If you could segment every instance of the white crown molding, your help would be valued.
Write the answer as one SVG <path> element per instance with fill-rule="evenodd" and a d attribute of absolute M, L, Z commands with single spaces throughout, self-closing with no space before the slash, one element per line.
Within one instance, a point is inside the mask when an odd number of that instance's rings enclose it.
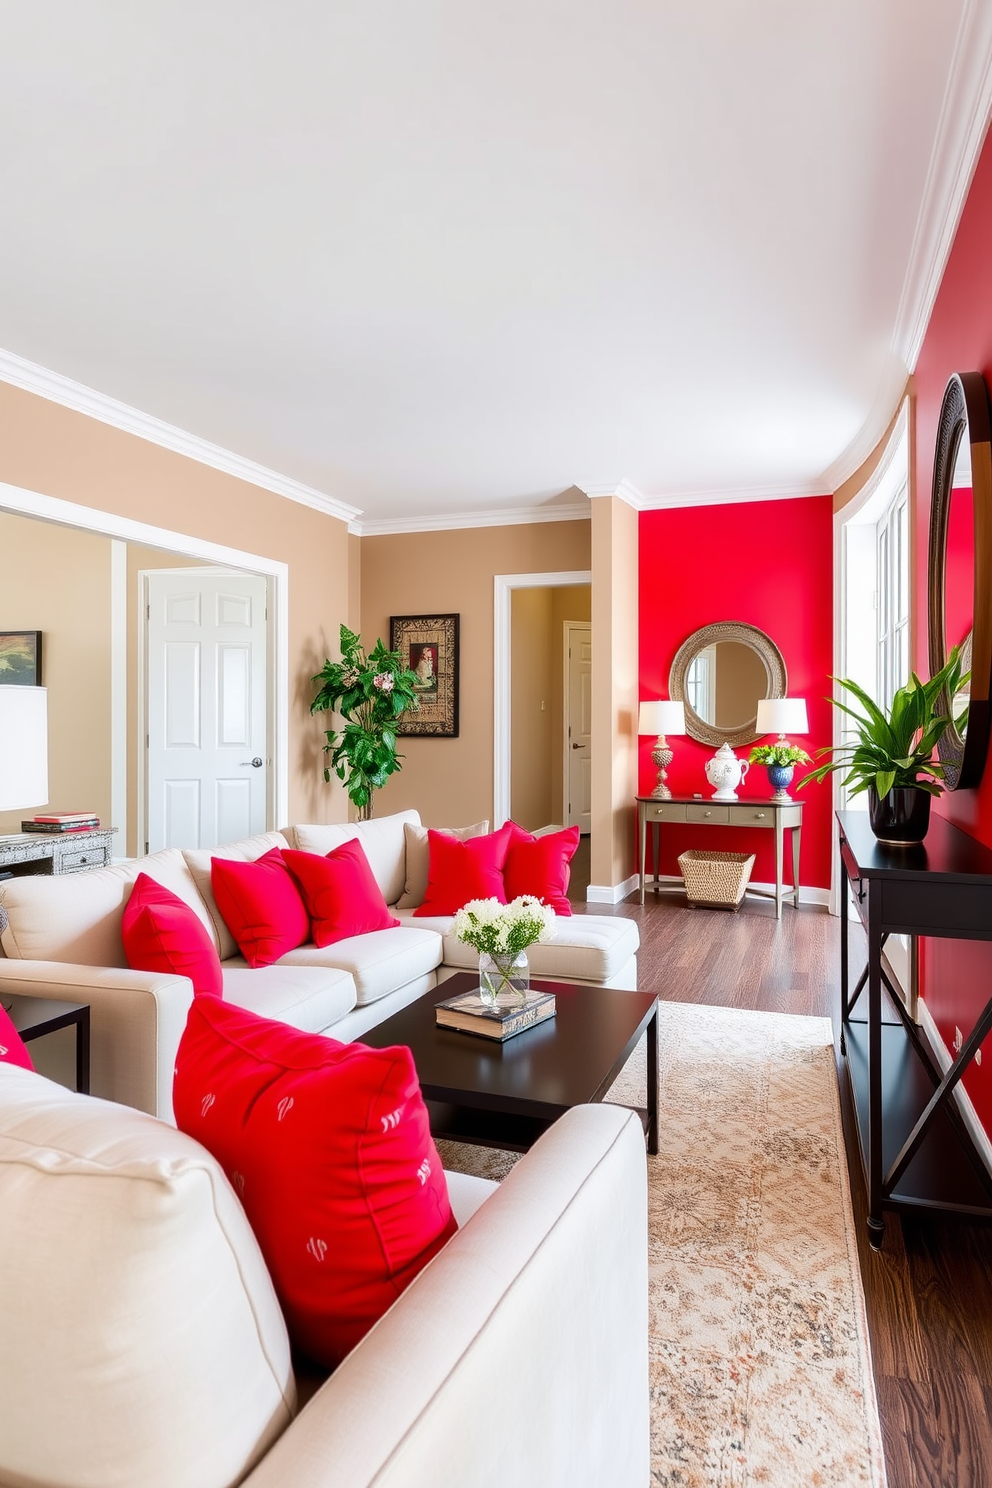
<path fill-rule="evenodd" d="M 496 509 L 471 513 L 451 513 L 403 518 L 388 518 L 354 521 L 349 524 L 349 531 L 363 538 L 373 536 L 567 521 L 590 520 L 590 510 L 584 503 L 545 507 Z"/>
<path fill-rule="evenodd" d="M 992 9 L 987 0 L 966 0 L 959 28 L 892 341 L 892 350 L 909 369 L 914 370 L 992 113 Z"/>
<path fill-rule="evenodd" d="M 858 435 L 825 472 L 824 478 L 833 492 L 851 477 L 879 444 L 904 392 L 909 372 L 915 369 L 992 113 L 992 9 L 987 0 L 966 0 L 959 27 L 890 346 L 890 358 L 871 409 Z"/>
<path fill-rule="evenodd" d="M 0 349 L 0 380 L 256 486 L 347 522 L 357 517 L 361 510 L 178 428 L 64 376 Z"/>
<path fill-rule="evenodd" d="M 779 500 L 793 500 L 829 494 L 822 481 L 797 481 L 779 486 L 760 486 L 731 489 L 703 490 L 655 496 L 643 496 L 640 510 L 646 511 Z"/>
<path fill-rule="evenodd" d="M 631 482 L 625 478 L 618 482 L 606 484 L 587 484 L 580 481 L 575 483 L 576 488 L 584 492 L 589 499 L 617 497 L 636 510 L 641 510 L 644 498 L 639 489 Z"/>

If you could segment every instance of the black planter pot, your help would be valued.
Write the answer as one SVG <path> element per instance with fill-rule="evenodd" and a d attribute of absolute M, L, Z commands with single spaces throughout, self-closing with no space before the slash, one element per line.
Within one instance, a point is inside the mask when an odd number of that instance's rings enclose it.
<path fill-rule="evenodd" d="M 929 825 L 931 797 L 929 792 L 914 787 L 892 788 L 885 797 L 880 799 L 874 787 L 869 787 L 869 814 L 872 831 L 880 841 L 897 844 L 918 843 L 924 841 Z"/>

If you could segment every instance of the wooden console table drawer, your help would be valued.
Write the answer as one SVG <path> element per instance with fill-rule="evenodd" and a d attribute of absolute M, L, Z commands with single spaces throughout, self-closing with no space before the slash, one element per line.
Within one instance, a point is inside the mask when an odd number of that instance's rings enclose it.
<path fill-rule="evenodd" d="M 762 805 L 737 805 L 729 807 L 731 824 L 739 826 L 773 826 L 775 818 L 775 812 Z"/>
<path fill-rule="evenodd" d="M 730 820 L 730 807 L 726 805 L 697 803 L 687 805 L 685 819 L 689 822 L 697 823 L 704 822 L 712 825 L 729 824 Z"/>
<path fill-rule="evenodd" d="M 645 819 L 649 821 L 672 822 L 686 822 L 687 806 L 683 803 L 649 800 L 643 807 Z"/>
<path fill-rule="evenodd" d="M 84 848 L 73 845 L 73 850 L 67 850 L 67 846 L 60 843 L 56 846 L 54 872 L 60 874 L 78 872 L 90 868 L 109 865 L 111 861 L 111 849 L 109 843 L 93 843 Z"/>

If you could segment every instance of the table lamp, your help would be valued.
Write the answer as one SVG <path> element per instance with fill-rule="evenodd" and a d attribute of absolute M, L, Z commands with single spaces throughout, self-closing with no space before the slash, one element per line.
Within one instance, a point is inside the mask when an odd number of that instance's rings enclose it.
<path fill-rule="evenodd" d="M 49 798 L 48 765 L 47 688 L 0 684 L 0 811 L 31 808 L 46 804 Z"/>
<path fill-rule="evenodd" d="M 650 756 L 658 770 L 657 780 L 651 796 L 656 799 L 671 800 L 671 792 L 667 784 L 667 766 L 672 763 L 673 753 L 665 734 L 685 735 L 684 705 L 681 701 L 655 700 L 639 703 L 638 735 L 657 735 L 656 742 Z"/>
<path fill-rule="evenodd" d="M 809 729 L 806 703 L 805 699 L 784 697 L 780 698 L 766 698 L 759 700 L 757 707 L 756 728 L 759 734 L 778 733 L 777 743 L 784 746 L 788 744 L 786 732 L 808 734 Z M 771 800 L 784 803 L 792 800 L 787 791 L 793 775 L 794 766 L 790 764 L 776 765 L 766 765 L 770 783 L 775 788 Z"/>

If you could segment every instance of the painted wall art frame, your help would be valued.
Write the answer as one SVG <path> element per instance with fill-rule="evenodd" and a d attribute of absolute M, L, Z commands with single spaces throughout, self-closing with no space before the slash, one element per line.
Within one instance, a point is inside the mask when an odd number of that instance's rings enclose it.
<path fill-rule="evenodd" d="M 0 633 L 0 685 L 42 686 L 42 631 L 12 631 Z"/>
<path fill-rule="evenodd" d="M 419 709 L 406 712 L 397 722 L 397 734 L 403 736 L 457 737 L 459 730 L 459 700 L 458 677 L 459 651 L 459 614 L 390 617 L 390 649 L 399 653 L 404 666 L 417 673 Z"/>

